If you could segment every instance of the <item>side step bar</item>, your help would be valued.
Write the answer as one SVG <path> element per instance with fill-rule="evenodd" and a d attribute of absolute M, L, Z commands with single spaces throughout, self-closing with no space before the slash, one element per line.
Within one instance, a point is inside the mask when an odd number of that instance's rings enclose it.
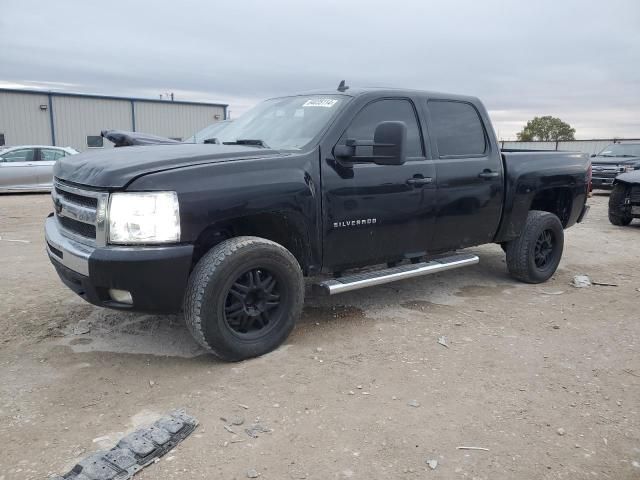
<path fill-rule="evenodd" d="M 371 286 L 379 285 L 410 278 L 431 274 L 462 267 L 476 264 L 480 261 L 476 255 L 468 254 L 457 254 L 449 256 L 437 258 L 428 262 L 424 262 L 400 266 L 327 280 L 314 285 L 314 289 L 319 293 L 327 295 L 332 295 Z"/>

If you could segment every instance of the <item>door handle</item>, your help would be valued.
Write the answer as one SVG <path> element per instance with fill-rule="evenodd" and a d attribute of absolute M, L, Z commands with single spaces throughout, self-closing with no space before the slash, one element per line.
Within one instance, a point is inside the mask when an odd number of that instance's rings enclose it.
<path fill-rule="evenodd" d="M 488 170 L 490 169 L 484 169 L 478 176 L 481 178 L 488 179 L 495 178 L 499 176 L 499 172 Z"/>
<path fill-rule="evenodd" d="M 431 184 L 433 180 L 432 177 L 425 177 L 421 175 L 415 175 L 415 176 L 407 180 L 406 179 L 406 184 L 413 186 L 423 186 L 429 184 Z"/>

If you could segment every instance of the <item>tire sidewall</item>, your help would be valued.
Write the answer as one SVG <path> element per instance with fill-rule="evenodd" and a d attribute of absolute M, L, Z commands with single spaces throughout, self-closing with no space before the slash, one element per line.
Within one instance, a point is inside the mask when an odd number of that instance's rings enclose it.
<path fill-rule="evenodd" d="M 281 246 L 265 241 L 242 247 L 226 258 L 212 271 L 203 293 L 199 314 L 202 324 L 202 332 L 207 343 L 219 357 L 229 360 L 238 360 L 258 356 L 277 348 L 290 334 L 301 311 L 304 298 L 304 291 L 302 274 L 295 258 Z M 281 298 L 276 314 L 275 323 L 263 334 L 255 338 L 243 338 L 226 323 L 224 310 L 226 298 L 232 284 L 244 273 L 255 268 L 262 268 L 269 271 L 277 278 L 279 291 Z"/>
<path fill-rule="evenodd" d="M 528 249 L 528 269 L 531 276 L 536 282 L 543 282 L 549 279 L 555 272 L 561 260 L 564 246 L 564 231 L 562 225 L 557 217 L 553 214 L 549 214 L 544 216 L 527 232 L 529 236 Z M 552 231 L 554 244 L 553 249 L 553 257 L 549 263 L 543 268 L 537 267 L 535 263 L 535 254 L 536 242 L 539 237 L 546 229 Z"/>

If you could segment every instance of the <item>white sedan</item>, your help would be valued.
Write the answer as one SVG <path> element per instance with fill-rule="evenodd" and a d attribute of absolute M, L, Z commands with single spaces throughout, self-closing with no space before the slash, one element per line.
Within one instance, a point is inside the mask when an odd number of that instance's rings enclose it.
<path fill-rule="evenodd" d="M 76 150 L 70 147 L 62 147 L 29 145 L 10 147 L 0 151 L 0 192 L 37 191 L 48 191 L 52 190 L 53 168 L 56 161 L 61 157 L 78 154 Z"/>

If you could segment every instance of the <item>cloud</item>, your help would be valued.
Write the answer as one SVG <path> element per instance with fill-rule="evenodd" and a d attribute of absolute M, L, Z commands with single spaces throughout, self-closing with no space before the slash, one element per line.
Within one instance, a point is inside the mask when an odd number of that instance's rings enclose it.
<path fill-rule="evenodd" d="M 640 136 L 640 116 L 630 113 L 640 111 L 640 3 L 634 0 L 602 2 L 591 0 L 521 2 L 458 0 L 435 2 L 400 0 L 393 2 L 331 0 L 304 3 L 298 0 L 244 1 L 187 0 L 182 2 L 113 0 L 107 4 L 74 0 L 53 2 L 7 0 L 0 18 L 0 81 L 85 92 L 156 97 L 161 92 L 172 91 L 181 99 L 225 102 L 236 116 L 262 98 L 317 88 L 334 87 L 343 77 L 356 86 L 396 86 L 476 95 L 485 102 L 502 137 L 511 138 L 532 116 L 552 114 L 575 125 L 578 137 Z M 25 35 L 25 24 L 33 34 Z"/>

